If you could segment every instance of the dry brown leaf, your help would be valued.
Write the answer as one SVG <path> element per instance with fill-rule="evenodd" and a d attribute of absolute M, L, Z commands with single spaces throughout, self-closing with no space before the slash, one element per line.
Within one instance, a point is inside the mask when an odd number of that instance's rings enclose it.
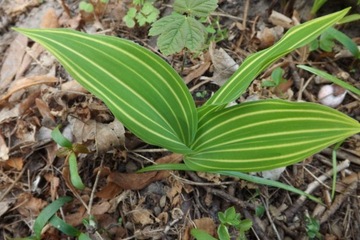
<path fill-rule="evenodd" d="M 94 205 L 93 206 L 91 210 L 91 214 L 96 215 L 101 215 L 107 212 L 108 212 L 108 211 L 111 207 L 110 203 L 107 201 L 102 201 L 104 202 L 100 202 Z"/>
<path fill-rule="evenodd" d="M 216 232 L 216 226 L 212 218 L 210 218 L 204 217 L 206 218 L 195 219 L 194 222 L 197 228 L 205 231 L 210 234 L 210 235 L 215 236 Z"/>
<path fill-rule="evenodd" d="M 19 0 L 15 1 L 10 1 L 11 4 L 9 4 L 8 3 L 7 8 L 4 9 L 6 14 L 10 15 L 11 16 L 15 16 L 27 11 L 28 11 L 29 8 L 35 7 L 41 4 L 43 2 L 40 0 Z"/>
<path fill-rule="evenodd" d="M 205 56 L 205 60 L 195 69 L 190 72 L 184 79 L 185 83 L 187 84 L 193 80 L 194 79 L 202 76 L 209 68 L 211 64 L 210 61 L 210 55 L 208 52 Z"/>
<path fill-rule="evenodd" d="M 213 219 L 204 217 L 206 218 L 195 219 L 194 222 L 196 228 L 204 231 L 214 237 L 216 236 L 216 226 L 213 220 Z M 191 236 L 190 232 L 193 227 L 191 226 L 187 226 L 185 231 L 184 234 L 183 240 L 188 240 L 193 239 Z"/>
<path fill-rule="evenodd" d="M 123 189 L 138 190 L 142 189 L 151 183 L 165 178 L 169 176 L 169 171 L 158 171 L 158 172 L 134 173 L 120 173 L 114 172 L 110 174 L 108 178 L 108 182 L 112 182 L 115 183 Z M 156 163 L 174 163 L 178 162 L 182 160 L 182 155 L 178 154 L 172 154 L 167 156 L 166 156 L 157 160 Z"/>
<path fill-rule="evenodd" d="M 24 192 L 19 195 L 17 199 L 15 209 L 16 207 L 18 211 L 22 216 L 27 217 L 31 217 L 38 216 L 41 211 L 47 204 L 47 202 L 41 199 L 33 197 L 30 193 L 28 193 Z"/>
<path fill-rule="evenodd" d="M 220 86 L 224 85 L 228 78 L 230 78 L 237 69 L 238 69 L 239 65 L 226 53 L 224 49 L 220 48 L 221 49 L 214 49 L 210 45 L 210 54 L 213 65 L 215 70 L 213 76 L 211 80 L 213 81 Z"/>
<path fill-rule="evenodd" d="M 273 10 L 268 20 L 273 24 L 276 26 L 280 26 L 286 28 L 284 29 L 288 29 L 294 26 L 293 20 L 283 14 Z"/>
<path fill-rule="evenodd" d="M 9 159 L 5 162 L 7 166 L 14 168 L 19 171 L 21 171 L 23 168 L 24 162 L 22 157 L 13 157 Z"/>
<path fill-rule="evenodd" d="M 42 20 L 40 24 L 40 28 L 58 28 L 59 26 L 57 14 L 56 15 L 55 9 L 51 8 L 49 10 L 48 8 L 43 16 Z"/>
<path fill-rule="evenodd" d="M 0 132 L 0 162 L 3 161 L 7 161 L 9 158 L 9 148 L 7 146 L 3 137 Z M 0 113 L 1 115 L 1 111 Z"/>
<path fill-rule="evenodd" d="M 73 226 L 77 226 L 82 224 L 82 221 L 86 215 L 86 211 L 85 207 L 81 205 L 76 208 L 76 212 L 75 213 L 67 214 L 65 217 L 65 222 L 70 225 Z"/>
<path fill-rule="evenodd" d="M 99 123 L 94 120 L 90 120 L 85 123 L 75 118 L 69 118 L 69 122 L 70 122 L 73 133 L 77 142 L 85 142 L 89 140 L 95 140 L 96 147 L 97 151 L 102 153 L 107 151 L 115 147 L 123 145 L 125 141 L 125 131 L 124 127 L 118 120 L 114 120 L 114 121 L 108 124 Z"/>
<path fill-rule="evenodd" d="M 20 104 L 18 104 L 10 108 L 6 107 L 3 107 L 0 111 L 0 124 L 4 123 L 2 122 L 7 122 L 19 116 L 20 114 Z"/>
<path fill-rule="evenodd" d="M 20 90 L 23 89 L 36 85 L 50 83 L 55 83 L 57 82 L 57 78 L 49 76 L 43 75 L 39 76 L 27 77 L 20 79 L 19 79 L 13 82 L 12 83 L 7 91 L 7 92 L 0 96 L 0 102 L 4 101 L 11 96 L 11 95 Z"/>
<path fill-rule="evenodd" d="M 61 91 L 69 92 L 84 93 L 88 93 L 88 91 L 83 87 L 77 81 L 73 80 L 65 83 L 61 84 Z"/>
<path fill-rule="evenodd" d="M 107 199 L 111 199 L 115 197 L 115 196 L 119 194 L 124 190 L 121 187 L 116 184 L 112 182 L 108 182 L 106 186 L 98 192 L 97 191 L 96 196 L 102 198 Z"/>
<path fill-rule="evenodd" d="M 5 54 L 5 58 L 3 62 L 2 67 L 0 71 L 0 87 L 1 91 L 4 91 L 11 82 L 12 80 L 15 76 L 21 64 L 25 51 L 28 42 L 28 38 L 23 35 L 19 34 L 13 41 L 8 49 Z"/>
<path fill-rule="evenodd" d="M 56 197 L 58 188 L 60 184 L 60 179 L 52 174 L 53 173 L 48 173 L 44 175 L 44 177 L 50 184 L 50 191 L 51 199 L 54 201 Z"/>
<path fill-rule="evenodd" d="M 24 58 L 19 69 L 18 70 L 16 75 L 16 79 L 22 77 L 24 73 L 28 68 L 33 60 L 38 58 L 40 55 L 44 50 L 44 49 L 40 44 L 36 43 L 34 43 L 34 44 L 24 57 Z M 56 11 L 52 8 L 51 8 L 47 10 L 46 11 L 39 26 L 42 28 L 58 28 L 59 26 L 57 19 Z"/>
<path fill-rule="evenodd" d="M 50 109 L 47 104 L 47 103 L 42 100 L 43 99 L 37 98 L 35 101 L 36 106 L 40 113 L 43 118 L 42 120 L 42 124 L 43 126 L 52 127 L 56 125 L 55 119 L 53 115 L 51 113 Z"/>
<path fill-rule="evenodd" d="M 0 217 L 7 212 L 10 208 L 10 207 L 13 203 L 13 201 L 11 200 L 3 200 L 1 201 L 0 202 Z"/>
<path fill-rule="evenodd" d="M 283 34 L 284 30 L 284 28 L 280 26 L 276 26 L 272 28 L 269 28 L 265 27 L 262 31 L 258 31 L 256 37 L 260 40 L 259 49 L 263 49 L 271 46 L 278 40 L 280 39 Z"/>
<path fill-rule="evenodd" d="M 154 222 L 153 218 L 151 217 L 151 213 L 149 210 L 138 207 L 130 213 L 130 216 L 132 220 L 135 224 L 139 224 L 143 226 L 150 224 L 153 224 Z"/>
<path fill-rule="evenodd" d="M 124 190 L 140 190 L 147 186 L 151 183 L 165 178 L 169 176 L 169 171 L 160 171 L 156 172 L 136 173 L 123 173 L 113 172 L 108 176 L 107 180 L 107 184 L 101 191 L 97 193 L 97 196 L 103 198 L 107 199 L 112 198 Z M 164 163 L 179 163 L 182 159 L 182 154 L 172 154 L 161 158 L 155 162 L 159 164 Z"/>

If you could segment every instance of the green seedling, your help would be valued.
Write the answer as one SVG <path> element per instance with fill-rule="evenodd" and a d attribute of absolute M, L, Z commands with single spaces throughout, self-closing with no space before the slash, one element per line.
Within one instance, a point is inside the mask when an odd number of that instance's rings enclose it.
<path fill-rule="evenodd" d="M 247 239 L 245 233 L 251 228 L 252 224 L 251 220 L 247 219 L 241 220 L 241 216 L 238 212 L 237 214 L 234 207 L 230 207 L 224 212 L 220 212 L 219 211 L 218 216 L 220 223 L 218 227 L 217 232 L 219 239 L 220 240 L 230 240 L 230 236 L 229 229 L 231 228 L 235 228 L 238 232 L 239 236 L 236 238 L 239 240 L 243 240 Z M 191 232 L 192 236 L 199 240 L 205 240 L 212 239 L 210 240 L 216 239 L 209 234 L 202 230 L 198 229 L 192 229 Z"/>
<path fill-rule="evenodd" d="M 271 79 L 270 80 L 266 80 L 262 82 L 262 86 L 265 87 L 276 87 L 280 85 L 281 83 L 285 83 L 287 81 L 283 78 L 284 70 L 282 68 L 278 67 L 274 69 L 271 75 Z"/>
<path fill-rule="evenodd" d="M 94 11 L 94 6 L 92 4 L 85 1 L 81 1 L 79 4 L 79 9 L 84 11 L 88 13 L 93 13 Z"/>
<path fill-rule="evenodd" d="M 146 24 L 150 24 L 154 22 L 158 19 L 160 12 L 160 11 L 152 5 L 154 1 L 148 0 L 134 0 L 133 3 L 134 7 L 129 8 L 126 15 L 123 18 L 123 20 L 127 26 L 127 27 L 131 28 L 135 27 L 135 26 L 137 22 L 139 26 L 143 26 Z"/>
<path fill-rule="evenodd" d="M 88 90 L 103 100 L 117 119 L 121 122 L 133 133 L 149 144 L 160 146 L 173 152 L 183 154 L 184 164 L 161 164 L 148 167 L 142 171 L 159 170 L 180 170 L 213 172 L 228 176 L 237 177 L 262 184 L 280 187 L 310 197 L 308 194 L 284 184 L 248 175 L 246 172 L 256 172 L 294 164 L 360 131 L 359 122 L 334 109 L 314 103 L 298 102 L 289 102 L 281 100 L 266 100 L 243 103 L 235 106 L 227 107 L 229 103 L 240 97 L 257 76 L 274 62 L 297 48 L 307 45 L 327 29 L 345 16 L 349 9 L 345 9 L 310 21 L 292 28 L 272 47 L 250 55 L 228 81 L 202 106 L 197 108 L 190 92 L 183 80 L 175 70 L 156 54 L 130 41 L 109 36 L 91 35 L 67 29 L 15 29 L 38 42 L 54 55 L 71 75 Z M 312 198 L 315 202 L 320 200 Z"/>
<path fill-rule="evenodd" d="M 319 38 L 310 43 L 310 51 L 314 51 L 315 50 L 320 49 L 326 52 L 332 52 L 333 48 L 335 45 L 335 41 L 337 41 L 341 43 L 344 47 L 350 51 L 355 58 L 360 58 L 360 54 L 359 49 L 356 43 L 350 38 L 348 36 L 332 27 L 331 27 L 325 31 Z"/>
<path fill-rule="evenodd" d="M 32 236 L 25 238 L 17 238 L 17 240 L 41 240 L 41 233 L 45 226 L 45 225 L 49 224 L 56 228 L 63 233 L 70 237 L 76 238 L 80 240 L 92 240 L 87 234 L 83 233 L 77 229 L 67 223 L 56 215 L 56 212 L 65 204 L 71 201 L 73 199 L 70 197 L 60 197 L 42 210 L 39 215 L 36 219 L 34 223 L 33 229 L 34 233 Z"/>
<path fill-rule="evenodd" d="M 78 172 L 77 159 L 77 154 L 82 153 L 88 153 L 88 152 L 87 148 L 83 145 L 79 144 L 73 144 L 66 138 L 60 133 L 59 126 L 52 131 L 51 135 L 54 141 L 62 147 L 58 150 L 57 155 L 60 157 L 66 157 L 66 162 L 67 160 L 69 164 L 70 180 L 74 187 L 81 190 L 85 188 L 85 186 L 82 181 L 80 177 Z"/>
<path fill-rule="evenodd" d="M 207 18 L 217 7 L 217 0 L 175 0 L 173 7 L 173 12 L 171 15 L 164 17 L 153 23 L 149 33 L 150 36 L 155 36 L 159 35 L 157 42 L 157 46 L 164 55 L 168 55 L 180 52 L 182 49 L 186 48 L 193 52 L 201 50 L 204 44 L 208 33 L 206 28 L 200 20 L 202 18 Z"/>
<path fill-rule="evenodd" d="M 223 28 L 222 27 L 220 23 L 220 18 L 218 17 L 214 18 L 216 19 L 211 19 L 209 24 L 205 28 L 208 35 L 206 42 L 206 45 L 208 45 L 212 42 L 216 42 L 215 43 L 222 41 L 228 37 L 228 30 Z M 199 20 L 205 24 L 208 22 L 209 17 L 205 18 L 201 18 L 203 19 Z"/>
<path fill-rule="evenodd" d="M 307 216 L 305 217 L 306 225 L 306 230 L 307 234 L 310 239 L 322 239 L 322 236 L 319 231 L 320 229 L 320 225 L 318 221 L 316 219 L 309 216 Z"/>

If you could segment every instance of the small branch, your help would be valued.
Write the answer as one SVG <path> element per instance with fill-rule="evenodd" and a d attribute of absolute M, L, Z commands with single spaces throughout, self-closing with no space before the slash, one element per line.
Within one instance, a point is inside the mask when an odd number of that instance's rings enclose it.
<path fill-rule="evenodd" d="M 309 194 L 310 194 L 317 188 L 321 185 L 321 182 L 323 182 L 327 179 L 333 175 L 332 169 L 319 177 L 314 181 L 308 185 L 308 188 L 304 191 Z M 296 213 L 301 206 L 305 202 L 306 198 L 305 196 L 300 196 L 297 200 L 292 207 L 288 208 L 286 212 L 285 211 L 285 215 L 288 220 L 293 218 Z M 336 172 L 339 172 L 349 167 L 350 166 L 350 162 L 349 160 L 345 160 L 336 167 Z"/>

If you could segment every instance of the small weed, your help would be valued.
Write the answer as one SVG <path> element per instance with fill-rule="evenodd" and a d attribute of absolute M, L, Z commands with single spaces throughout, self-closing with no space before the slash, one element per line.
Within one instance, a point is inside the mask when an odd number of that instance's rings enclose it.
<path fill-rule="evenodd" d="M 283 69 L 279 67 L 278 67 L 274 69 L 271 75 L 271 79 L 270 80 L 266 80 L 262 82 L 262 86 L 265 87 L 276 87 L 280 85 L 282 83 L 284 83 L 288 80 L 286 80 L 282 77 L 284 73 Z"/>
<path fill-rule="evenodd" d="M 236 229 L 239 235 L 237 238 L 239 240 L 243 240 L 247 239 L 245 233 L 251 228 L 252 224 L 251 220 L 247 219 L 245 219 L 241 220 L 241 216 L 238 212 L 237 214 L 234 207 L 230 207 L 224 212 L 219 212 L 218 215 L 220 223 L 218 227 L 217 232 L 219 239 L 220 240 L 230 240 L 230 236 L 229 229 L 232 228 Z M 197 239 L 200 240 L 216 239 L 204 231 L 199 229 L 192 229 L 191 231 L 191 235 Z"/>
<path fill-rule="evenodd" d="M 320 225 L 318 221 L 314 218 L 311 217 L 307 215 L 305 219 L 306 225 L 306 230 L 307 234 L 310 239 L 322 239 L 322 237 L 319 231 L 320 229 Z"/>
<path fill-rule="evenodd" d="M 54 141 L 62 147 L 57 152 L 57 156 L 60 157 L 66 157 L 65 163 L 66 162 L 69 164 L 70 180 L 74 187 L 81 190 L 85 188 L 85 186 L 82 181 L 78 173 L 77 160 L 76 156 L 80 153 L 88 153 L 88 150 L 84 145 L 80 144 L 73 144 L 66 138 L 60 133 L 59 126 L 52 131 L 51 135 Z"/>
<path fill-rule="evenodd" d="M 360 58 L 360 53 L 357 44 L 350 38 L 345 34 L 331 27 L 332 28 L 327 29 L 325 32 L 320 35 L 319 39 L 316 39 L 310 43 L 310 51 L 314 51 L 315 50 L 320 49 L 326 52 L 332 52 L 333 49 L 335 45 L 335 41 L 336 41 L 340 42 L 343 46 L 351 52 L 355 58 Z"/>
<path fill-rule="evenodd" d="M 150 24 L 154 22 L 158 19 L 160 12 L 157 8 L 155 8 L 153 4 L 155 0 L 133 0 L 132 5 L 133 3 L 133 7 L 129 8 L 126 15 L 123 18 L 123 20 L 127 26 L 127 27 L 131 28 L 135 27 L 136 23 L 140 26 L 144 26 L 146 24 Z"/>
<path fill-rule="evenodd" d="M 214 26 L 207 29 L 201 21 L 201 19 L 206 19 L 217 7 L 217 0 L 175 0 L 173 7 L 173 13 L 160 19 L 153 23 L 149 33 L 150 36 L 155 36 L 159 35 L 157 42 L 157 46 L 164 55 L 168 55 L 180 52 L 182 49 L 186 48 L 193 52 L 200 51 L 205 43 L 207 34 L 210 32 L 216 33 Z"/>

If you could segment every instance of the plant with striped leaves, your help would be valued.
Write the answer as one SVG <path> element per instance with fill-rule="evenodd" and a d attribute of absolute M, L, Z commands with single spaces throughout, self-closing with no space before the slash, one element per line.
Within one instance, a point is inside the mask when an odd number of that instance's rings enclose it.
<path fill-rule="evenodd" d="M 277 100 L 268 100 L 245 103 L 227 108 L 228 103 L 238 98 L 247 88 L 255 77 L 271 64 L 288 53 L 311 42 L 327 29 L 345 16 L 349 9 L 345 9 L 310 21 L 292 28 L 273 46 L 249 56 L 229 80 L 201 107 L 197 109 L 187 87 L 177 72 L 157 55 L 130 41 L 113 37 L 97 35 L 90 35 L 66 29 L 15 29 L 42 45 L 56 57 L 70 74 L 88 90 L 103 100 L 116 117 L 133 133 L 148 143 L 166 148 L 174 152 L 183 154 L 184 164 L 157 165 L 150 169 L 178 169 L 198 171 L 213 171 L 223 174 L 251 179 L 241 172 L 262 171 L 292 164 L 300 161 L 311 155 L 360 131 L 360 124 L 355 120 L 335 110 L 314 103 L 296 103 Z"/>

